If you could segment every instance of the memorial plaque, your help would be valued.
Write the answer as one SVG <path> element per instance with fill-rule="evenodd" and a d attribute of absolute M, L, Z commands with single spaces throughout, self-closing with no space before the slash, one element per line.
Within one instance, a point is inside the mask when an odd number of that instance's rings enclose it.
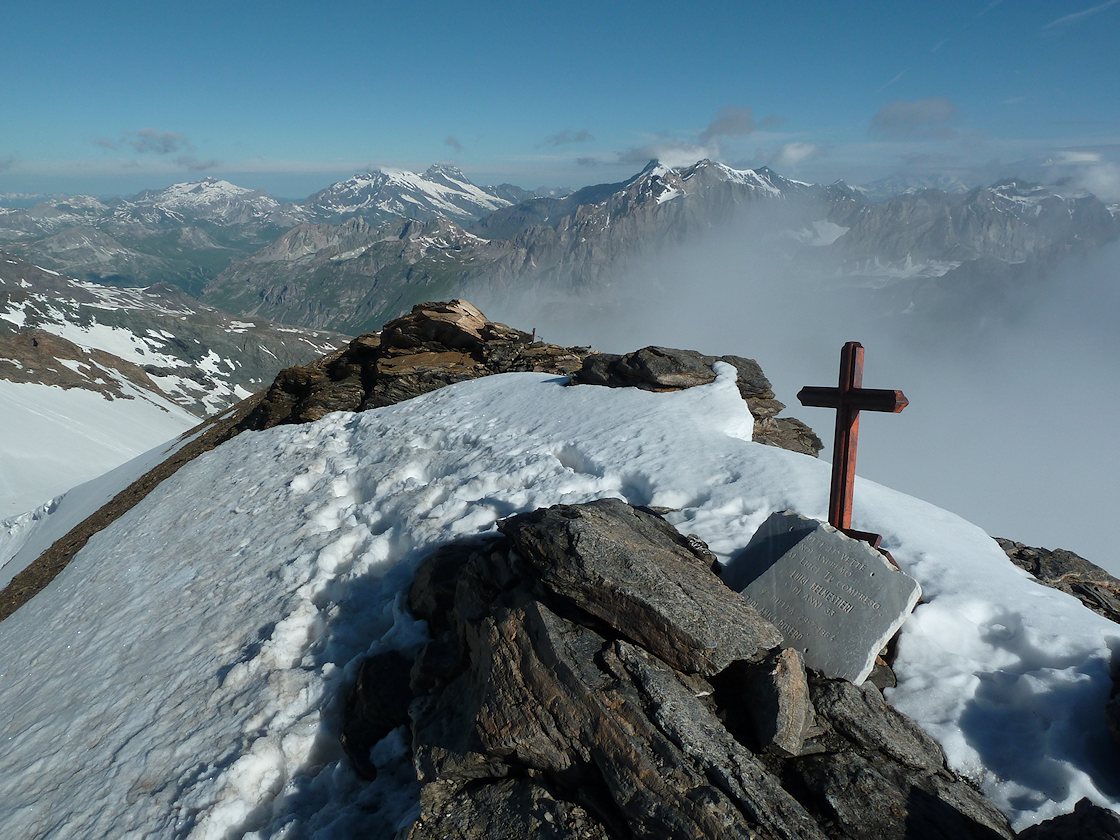
<path fill-rule="evenodd" d="M 872 670 L 876 655 L 906 620 L 921 595 L 918 582 L 891 567 L 883 555 L 865 543 L 848 537 L 828 524 L 787 511 L 775 513 L 765 521 L 746 548 L 723 569 L 720 576 L 783 633 L 786 645 L 800 650 L 806 665 L 830 676 L 861 683 Z"/>

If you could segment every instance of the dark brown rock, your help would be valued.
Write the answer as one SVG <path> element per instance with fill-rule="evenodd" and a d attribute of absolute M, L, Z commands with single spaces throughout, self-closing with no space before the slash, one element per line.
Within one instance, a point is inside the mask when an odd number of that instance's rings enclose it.
<path fill-rule="evenodd" d="M 1088 608 L 1113 621 L 1120 623 L 1120 581 L 1098 566 L 1074 553 L 1064 549 L 1049 549 L 1027 546 L 1021 543 L 997 537 L 996 541 L 1014 564 L 1027 571 L 1041 583 L 1075 596 Z"/>
<path fill-rule="evenodd" d="M 361 335 L 342 350 L 309 365 L 282 371 L 256 410 L 241 424 L 241 428 L 258 430 L 281 424 L 311 422 L 335 410 L 361 411 L 391 405 L 460 381 L 498 373 L 524 371 L 566 374 L 578 369 L 589 350 L 534 342 L 531 335 L 491 321 L 467 301 L 420 303 L 407 315 L 387 323 L 380 335 Z"/>
<path fill-rule="evenodd" d="M 518 554 L 532 567 L 539 590 L 607 623 L 678 670 L 707 676 L 718 672 L 735 660 L 758 661 L 782 641 L 779 632 L 743 599 L 726 587 L 711 571 L 709 564 L 692 550 L 687 540 L 661 519 L 612 498 L 581 505 L 561 505 L 507 519 L 498 525 Z"/>
<path fill-rule="evenodd" d="M 482 785 L 467 786 L 449 783 L 429 784 L 422 791 L 420 819 L 403 835 L 404 840 L 524 840 L 531 837 L 540 840 L 611 840 L 612 835 L 582 807 L 574 803 L 556 798 L 543 786 L 528 778 L 504 780 Z"/>
<path fill-rule="evenodd" d="M 1091 803 L 1087 798 L 1083 798 L 1076 805 L 1072 813 L 1056 817 L 1025 829 L 1018 835 L 1021 840 L 1120 840 L 1120 817 L 1114 812 Z"/>
<path fill-rule="evenodd" d="M 370 759 L 370 749 L 393 730 L 409 723 L 408 710 L 411 701 L 410 676 L 412 661 L 396 651 L 389 651 L 364 659 L 359 667 L 358 675 L 345 703 L 340 741 L 355 768 L 365 779 L 373 779 L 378 774 Z"/>

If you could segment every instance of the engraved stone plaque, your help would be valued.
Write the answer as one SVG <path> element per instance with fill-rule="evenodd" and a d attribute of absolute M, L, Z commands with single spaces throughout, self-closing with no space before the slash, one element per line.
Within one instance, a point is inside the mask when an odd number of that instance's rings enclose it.
<path fill-rule="evenodd" d="M 827 675 L 861 683 L 873 668 L 876 655 L 906 620 L 921 595 L 918 582 L 893 568 L 878 551 L 822 522 L 788 511 L 774 513 L 765 521 L 743 552 L 732 559 L 722 571 L 720 576 L 783 633 L 786 645 L 800 650 L 806 665 Z"/>

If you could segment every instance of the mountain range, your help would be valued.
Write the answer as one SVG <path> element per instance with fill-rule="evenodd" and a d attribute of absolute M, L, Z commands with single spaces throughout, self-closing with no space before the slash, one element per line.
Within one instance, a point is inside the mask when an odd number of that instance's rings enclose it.
<path fill-rule="evenodd" d="M 687 167 L 670 167 L 655 161 L 627 181 L 586 187 L 561 197 L 535 194 L 510 185 L 479 187 L 453 166 L 436 165 L 421 173 L 384 169 L 353 175 L 299 202 L 286 202 L 213 178 L 107 202 L 87 196 L 52 198 L 29 208 L 0 208 L 0 239 L 8 250 L 49 268 L 96 280 L 131 285 L 170 282 L 230 312 L 318 328 L 355 332 L 375 326 L 421 299 L 476 293 L 498 295 L 529 287 L 560 297 L 572 290 L 604 289 L 619 275 L 648 263 L 667 250 L 729 229 L 762 242 L 800 271 L 826 272 L 875 286 L 949 276 L 973 274 L 976 261 L 997 261 L 1017 276 L 1033 263 L 1097 247 L 1120 236 L 1119 212 L 1095 197 L 1012 180 L 970 189 L 951 181 L 928 187 L 902 182 L 857 189 L 842 182 L 822 186 L 787 178 L 767 168 L 740 169 L 703 159 Z"/>

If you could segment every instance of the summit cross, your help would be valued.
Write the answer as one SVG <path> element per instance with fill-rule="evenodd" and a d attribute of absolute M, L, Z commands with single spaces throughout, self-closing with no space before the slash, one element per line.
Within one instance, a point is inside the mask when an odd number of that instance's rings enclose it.
<path fill-rule="evenodd" d="M 877 548 L 880 540 L 879 535 L 853 530 L 851 524 L 860 410 L 899 413 L 908 405 L 908 400 L 901 390 L 885 389 L 866 389 L 862 387 L 864 348 L 860 342 L 850 341 L 842 347 L 838 387 L 833 388 L 809 386 L 802 388 L 796 395 L 803 406 L 836 408 L 836 417 L 829 513 L 829 524 L 854 538 L 869 542 Z"/>

